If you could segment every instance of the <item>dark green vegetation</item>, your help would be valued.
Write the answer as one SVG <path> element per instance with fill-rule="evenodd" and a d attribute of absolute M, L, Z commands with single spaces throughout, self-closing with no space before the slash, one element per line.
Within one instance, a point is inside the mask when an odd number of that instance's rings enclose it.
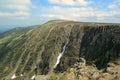
<path fill-rule="evenodd" d="M 2 34 L 0 39 L 1 44 L 0 47 L 0 62 L 1 60 L 0 64 L 0 77 L 2 77 L 7 76 L 8 78 L 14 74 L 18 75 L 23 74 L 30 77 L 31 76 L 35 73 L 38 74 L 48 74 L 54 72 L 53 67 L 57 61 L 57 57 L 62 50 L 62 48 L 66 43 L 66 49 L 64 54 L 55 70 L 55 72 L 62 72 L 66 71 L 69 67 L 71 67 L 77 62 L 78 62 L 80 57 L 82 57 L 86 59 L 88 65 L 90 64 L 94 64 L 96 65 L 98 69 L 106 68 L 108 62 L 113 61 L 120 58 L 120 26 L 119 24 L 115 24 L 95 23 L 87 23 L 68 21 L 64 21 L 58 20 L 60 21 L 51 21 L 36 28 L 31 30 L 32 29 L 20 30 L 20 31 L 16 29 L 12 31 L 12 30 L 8 32 Z M 13 36 L 10 39 L 9 36 Z M 14 32 L 13 34 L 11 33 Z"/>

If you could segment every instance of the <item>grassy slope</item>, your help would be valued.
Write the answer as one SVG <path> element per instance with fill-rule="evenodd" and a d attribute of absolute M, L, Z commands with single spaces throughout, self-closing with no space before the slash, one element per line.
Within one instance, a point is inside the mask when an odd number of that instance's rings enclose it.
<path fill-rule="evenodd" d="M 0 36 L 0 44 L 7 42 L 13 39 L 15 39 L 13 40 L 18 39 L 16 38 L 24 34 L 28 31 L 32 29 L 32 26 L 31 28 L 27 27 L 28 28 L 21 27 L 17 27 L 19 28 L 15 28 L 6 32 L 1 33 Z"/>
<path fill-rule="evenodd" d="M 4 60 L 1 62 L 0 63 L 0 71 L 2 72 L 3 71 L 4 72 L 5 70 L 5 73 L 8 73 L 12 70 L 8 69 L 10 68 L 6 66 L 5 68 L 6 63 L 4 63 L 5 59 L 5 55 L 7 58 L 9 56 L 10 57 L 12 56 L 8 54 L 7 56 L 7 53 L 11 53 L 12 51 L 12 46 L 11 49 L 8 45 L 12 44 L 13 42 L 17 42 L 15 41 L 21 38 L 21 37 L 29 31 L 33 29 L 32 27 L 28 28 L 30 27 L 25 28 L 21 27 L 19 28 L 15 28 L 11 30 L 0 34 L 0 60 Z"/>

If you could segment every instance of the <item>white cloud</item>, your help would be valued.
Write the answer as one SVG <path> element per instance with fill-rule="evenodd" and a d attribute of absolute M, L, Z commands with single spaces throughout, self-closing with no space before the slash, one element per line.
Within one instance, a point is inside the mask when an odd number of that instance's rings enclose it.
<path fill-rule="evenodd" d="M 38 6 L 39 2 L 39 0 L 37 0 L 38 3 L 34 2 L 34 5 L 32 2 L 36 0 L 30 1 L 32 0 L 0 0 L 0 26 L 1 24 L 6 25 L 12 25 L 17 24 L 21 25 L 26 24 L 28 25 L 33 24 L 39 24 L 48 20 L 55 19 L 66 19 L 70 20 L 85 21 L 102 21 L 104 22 L 105 20 L 109 22 L 110 21 L 115 21 L 120 22 L 120 18 L 119 20 L 120 14 L 120 7 L 119 9 L 120 4 L 120 0 L 116 0 L 109 3 L 112 3 L 108 5 L 108 3 L 103 9 L 103 5 L 101 2 L 101 4 L 97 6 L 93 0 L 47 0 L 50 2 L 45 4 L 48 5 L 50 4 L 50 6 L 46 6 L 43 4 L 41 0 L 41 4 L 43 5 L 39 5 Z M 37 5 L 35 6 L 34 6 L 36 3 Z M 53 5 L 55 4 L 56 6 Z M 91 3 L 92 2 L 94 3 Z"/>
<path fill-rule="evenodd" d="M 116 9 L 118 6 L 114 4 L 112 4 L 107 7 L 110 9 Z"/>
<path fill-rule="evenodd" d="M 67 19 L 80 20 L 87 19 L 85 20 L 90 20 L 90 18 L 97 18 L 98 20 L 101 19 L 111 19 L 111 17 L 116 17 L 114 16 L 120 15 L 120 12 L 117 10 L 109 10 L 109 11 L 96 8 L 86 7 L 78 7 L 80 8 L 76 7 L 71 7 L 73 8 L 69 7 L 71 8 L 67 7 L 66 9 L 66 7 L 54 6 L 55 7 L 44 8 L 40 9 L 45 13 L 47 14 L 43 14 L 44 17 L 53 18 Z"/>
<path fill-rule="evenodd" d="M 40 17 L 48 19 L 64 19 L 73 20 L 73 18 L 67 16 L 61 15 L 49 14 L 44 14 L 40 16 Z"/>
<path fill-rule="evenodd" d="M 9 4 L 11 5 L 0 5 L 0 9 L 2 9 L 0 10 L 6 9 L 6 11 L 9 10 L 7 11 L 14 10 L 18 10 L 25 11 L 29 11 L 30 9 L 28 6 L 24 5 L 13 5 Z M 5 11 L 5 10 L 4 10 L 4 11 Z"/>
<path fill-rule="evenodd" d="M 31 0 L 1 0 L 0 3 L 0 17 L 7 17 L 5 16 L 10 17 L 14 17 L 12 18 L 17 17 L 28 17 L 30 15 L 30 11 L 29 13 L 31 7 L 29 6 L 32 6 Z"/>
<path fill-rule="evenodd" d="M 15 5 L 13 4 L 23 5 L 27 5 L 31 4 L 31 1 L 29 0 L 1 0 L 0 2 L 1 6 L 3 4 L 4 5 L 11 4 Z"/>
<path fill-rule="evenodd" d="M 113 3 L 109 4 L 108 7 L 110 10 L 118 10 L 116 11 L 120 12 L 120 0 L 117 0 L 113 1 Z"/>
<path fill-rule="evenodd" d="M 5 13 L 1 12 L 0 13 L 0 17 L 26 17 L 30 15 L 28 12 L 14 12 L 12 13 L 8 12 L 10 13 L 6 12 L 7 13 L 3 12 Z"/>
<path fill-rule="evenodd" d="M 90 2 L 91 1 L 79 0 L 47 0 L 51 3 L 56 4 L 64 5 L 77 6 L 87 6 Z"/>

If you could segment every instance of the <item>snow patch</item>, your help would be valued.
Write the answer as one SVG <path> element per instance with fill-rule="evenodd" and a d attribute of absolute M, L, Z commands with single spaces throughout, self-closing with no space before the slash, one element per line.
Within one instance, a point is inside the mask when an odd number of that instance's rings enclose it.
<path fill-rule="evenodd" d="M 37 75 L 33 75 L 31 78 L 31 80 L 34 80 L 36 76 Z"/>
<path fill-rule="evenodd" d="M 63 51 L 61 52 L 57 58 L 57 61 L 55 65 L 54 66 L 55 69 L 57 66 L 60 62 L 60 60 L 63 55 L 65 51 L 66 45 L 63 46 Z"/>
<path fill-rule="evenodd" d="M 21 78 L 23 75 L 24 74 L 20 74 Z"/>
<path fill-rule="evenodd" d="M 14 73 L 12 77 L 11 78 L 11 79 L 15 79 L 16 77 L 16 75 Z"/>

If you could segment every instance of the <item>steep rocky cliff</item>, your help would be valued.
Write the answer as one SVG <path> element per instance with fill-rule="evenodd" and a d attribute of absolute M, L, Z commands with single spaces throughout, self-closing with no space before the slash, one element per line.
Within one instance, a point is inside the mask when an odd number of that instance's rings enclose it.
<path fill-rule="evenodd" d="M 51 21 L 36 28 L 19 37 L 19 38 L 7 43 L 4 47 L 0 46 L 0 55 L 5 54 L 0 60 L 2 60 L 2 62 L 0 62 L 0 76 L 3 77 L 9 78 L 14 74 L 19 77 L 22 73 L 22 75 L 30 77 L 34 75 L 35 74 L 39 75 L 43 75 L 52 74 L 53 72 L 57 73 L 66 71 L 67 69 L 71 67 L 77 62 L 79 62 L 81 57 L 85 58 L 87 66 L 88 65 L 95 64 L 98 69 L 108 68 L 107 67 L 107 63 L 118 59 L 120 58 L 120 26 L 119 24 L 115 24 L 95 23 L 88 23 L 69 21 L 64 21 L 58 20 L 60 21 Z M 59 65 L 58 63 L 56 67 L 54 67 L 58 59 L 58 57 L 63 50 L 63 47 L 66 45 L 65 51 L 64 52 L 60 59 Z"/>

